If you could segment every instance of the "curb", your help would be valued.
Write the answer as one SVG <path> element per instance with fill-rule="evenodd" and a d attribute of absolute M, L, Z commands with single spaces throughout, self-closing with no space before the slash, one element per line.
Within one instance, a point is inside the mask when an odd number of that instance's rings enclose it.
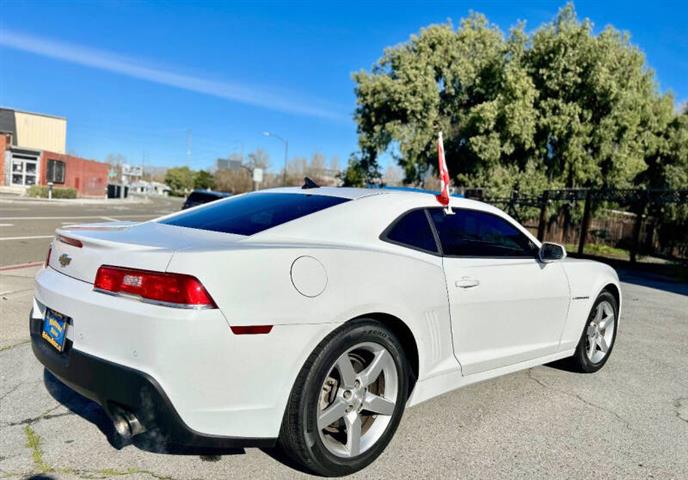
<path fill-rule="evenodd" d="M 0 267 L 0 272 L 12 270 L 28 268 L 43 265 L 45 261 L 34 261 L 36 262 L 32 262 L 20 264 L 4 266 Z"/>

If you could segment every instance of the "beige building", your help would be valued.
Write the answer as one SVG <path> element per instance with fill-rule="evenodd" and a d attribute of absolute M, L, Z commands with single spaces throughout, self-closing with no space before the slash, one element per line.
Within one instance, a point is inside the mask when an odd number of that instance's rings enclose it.
<path fill-rule="evenodd" d="M 67 120 L 63 117 L 4 108 L 0 108 L 0 131 L 12 134 L 12 145 L 28 149 L 45 150 L 62 154 L 66 153 L 66 142 Z"/>

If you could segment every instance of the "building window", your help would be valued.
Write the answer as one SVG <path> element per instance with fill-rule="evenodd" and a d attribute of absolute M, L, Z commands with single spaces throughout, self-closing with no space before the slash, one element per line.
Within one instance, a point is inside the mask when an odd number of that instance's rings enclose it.
<path fill-rule="evenodd" d="M 49 159 L 47 166 L 47 182 L 51 182 L 55 184 L 64 184 L 65 180 L 65 163 L 62 161 Z"/>

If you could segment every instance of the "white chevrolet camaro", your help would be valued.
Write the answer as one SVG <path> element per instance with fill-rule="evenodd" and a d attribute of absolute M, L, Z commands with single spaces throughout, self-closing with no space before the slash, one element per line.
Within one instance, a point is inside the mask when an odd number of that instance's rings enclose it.
<path fill-rule="evenodd" d="M 122 437 L 154 433 L 171 444 L 208 448 L 279 446 L 306 469 L 326 476 L 352 474 L 379 456 L 395 433 L 405 408 L 465 385 L 561 359 L 580 372 L 595 372 L 606 363 L 615 341 L 621 303 L 618 277 L 611 268 L 597 262 L 568 259 L 562 246 L 538 242 L 528 231 L 496 207 L 462 198 L 451 198 L 451 212 L 442 208 L 431 193 L 322 187 L 272 189 L 228 198 L 143 223 L 113 223 L 67 227 L 57 230 L 46 265 L 38 274 L 30 326 L 34 354 L 63 383 L 102 405 Z"/>

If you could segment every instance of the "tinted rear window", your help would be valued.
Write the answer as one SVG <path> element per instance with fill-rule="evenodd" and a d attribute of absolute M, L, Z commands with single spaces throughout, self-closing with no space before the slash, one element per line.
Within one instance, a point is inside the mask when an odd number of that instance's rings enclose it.
<path fill-rule="evenodd" d="M 437 245 L 424 209 L 418 209 L 405 214 L 401 219 L 397 220 L 386 234 L 386 238 L 392 242 L 427 251 L 437 253 Z"/>
<path fill-rule="evenodd" d="M 219 194 L 199 192 L 192 192 L 189 196 L 187 201 L 192 202 L 198 203 L 202 203 L 216 200 L 223 197 Z"/>
<path fill-rule="evenodd" d="M 346 198 L 318 195 L 279 193 L 254 193 L 240 196 L 219 202 L 212 202 L 197 210 L 181 213 L 160 223 L 184 227 L 243 235 L 251 235 L 347 201 Z"/>

